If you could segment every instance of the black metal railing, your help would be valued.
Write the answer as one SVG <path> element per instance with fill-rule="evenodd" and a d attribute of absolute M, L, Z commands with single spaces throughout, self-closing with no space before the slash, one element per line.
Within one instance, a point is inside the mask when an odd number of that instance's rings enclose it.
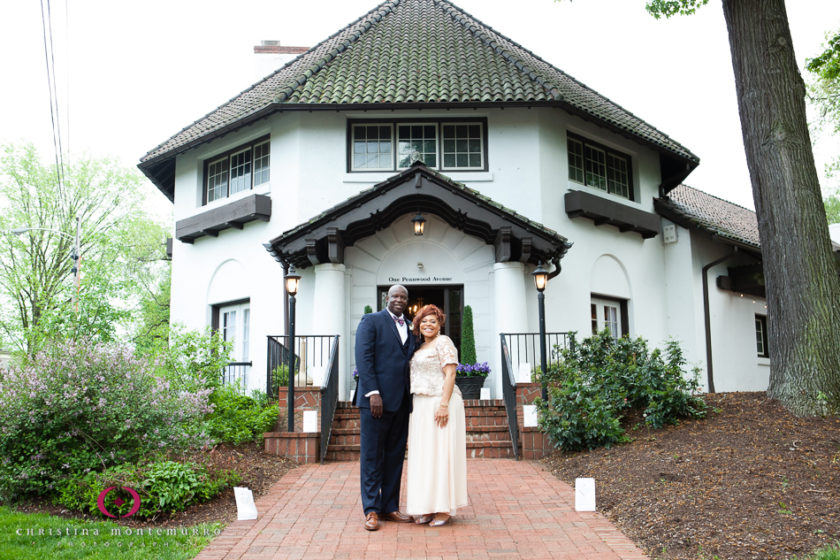
<path fill-rule="evenodd" d="M 288 335 L 268 335 L 267 340 L 267 370 L 266 391 L 270 398 L 276 399 L 281 388 L 288 385 L 288 377 L 284 376 L 288 369 L 290 354 L 293 354 L 293 382 L 295 387 L 320 386 L 326 377 L 334 335 L 295 335 L 293 345 L 289 344 Z"/>
<path fill-rule="evenodd" d="M 512 366 L 510 352 L 507 343 L 505 333 L 501 334 L 502 368 L 502 387 L 503 399 L 506 411 L 510 437 L 511 438 L 514 456 L 517 460 L 520 459 L 519 442 L 519 432 L 517 420 L 516 391 L 516 384 L 515 375 L 512 375 Z"/>
<path fill-rule="evenodd" d="M 334 416 L 338 401 L 338 387 L 339 375 L 338 371 L 339 361 L 339 335 L 335 335 L 333 339 L 330 355 L 325 378 L 321 386 L 320 412 L 321 424 L 320 457 L 321 464 L 325 462 L 328 444 L 330 439 Z"/>
<path fill-rule="evenodd" d="M 529 368 L 527 373 L 532 374 L 540 365 L 540 348 L 539 333 L 501 333 L 502 340 L 507 344 L 513 368 L 511 373 L 515 381 L 523 376 L 522 368 Z M 547 364 L 549 368 L 560 359 L 559 348 L 570 349 L 572 339 L 569 332 L 551 332 L 546 334 L 547 353 Z"/>
<path fill-rule="evenodd" d="M 231 362 L 222 370 L 222 381 L 223 385 L 238 383 L 243 389 L 247 387 L 247 376 L 252 365 L 251 361 L 246 362 Z"/>

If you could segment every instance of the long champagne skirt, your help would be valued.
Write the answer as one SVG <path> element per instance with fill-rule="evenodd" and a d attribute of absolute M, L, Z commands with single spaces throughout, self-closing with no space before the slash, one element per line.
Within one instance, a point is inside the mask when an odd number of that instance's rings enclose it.
<path fill-rule="evenodd" d="M 434 415 L 440 401 L 440 396 L 414 395 L 413 410 L 409 422 L 406 490 L 406 514 L 417 515 L 439 512 L 446 512 L 455 516 L 457 508 L 468 505 L 466 470 L 466 434 L 465 411 L 462 397 L 455 391 L 449 401 L 449 422 L 442 428 L 435 424 Z"/>

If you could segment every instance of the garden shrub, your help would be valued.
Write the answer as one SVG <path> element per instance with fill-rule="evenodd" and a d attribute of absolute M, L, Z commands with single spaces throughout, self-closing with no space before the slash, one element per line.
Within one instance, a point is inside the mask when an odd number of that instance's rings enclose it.
<path fill-rule="evenodd" d="M 141 465 L 127 464 L 119 465 L 102 472 L 92 472 L 63 480 L 57 487 L 55 503 L 75 510 L 101 515 L 98 505 L 99 495 L 109 487 L 117 487 L 105 496 L 104 504 L 107 511 L 118 517 L 129 513 L 134 503 L 131 497 L 120 488 L 127 487 L 136 491 L 140 497 L 140 508 L 136 514 L 141 517 L 152 517 L 160 513 L 182 511 L 192 504 L 206 501 L 214 497 L 224 489 L 240 482 L 239 474 L 228 470 L 209 471 L 206 466 L 188 462 L 178 462 L 165 460 Z M 118 497 L 124 500 L 117 506 Z"/>
<path fill-rule="evenodd" d="M 207 426 L 210 437 L 219 442 L 227 442 L 235 444 L 259 440 L 265 432 L 272 431 L 276 423 L 279 411 L 276 402 L 271 403 L 263 393 L 256 391 L 249 397 L 241 393 L 237 385 L 229 385 L 216 389 L 210 397 L 210 401 L 214 406 L 214 410 L 206 418 Z"/>
<path fill-rule="evenodd" d="M 203 331 L 190 331 L 179 325 L 173 325 L 169 330 L 168 339 L 158 339 L 156 344 L 147 350 L 146 355 L 154 365 L 156 374 L 166 379 L 176 388 L 182 391 L 193 392 L 209 388 L 215 388 L 222 386 L 222 371 L 232 361 L 230 356 L 231 346 L 230 341 L 224 341 L 220 333 L 209 328 Z"/>
<path fill-rule="evenodd" d="M 60 479 L 77 474 L 103 470 L 119 464 L 137 462 L 140 458 L 153 456 L 163 451 L 178 453 L 210 443 L 200 427 L 201 418 L 212 410 L 208 403 L 210 389 L 197 387 L 194 392 L 178 391 L 167 381 L 154 375 L 149 361 L 134 357 L 128 348 L 117 345 L 102 345 L 71 341 L 56 345 L 24 365 L 13 366 L 0 377 L 0 501 L 14 500 L 25 495 L 48 495 Z"/>
<path fill-rule="evenodd" d="M 608 331 L 604 331 L 577 344 L 573 332 L 569 349 L 558 349 L 561 359 L 550 366 L 544 378 L 548 387 L 548 402 L 537 399 L 540 427 L 556 446 L 569 451 L 594 448 L 628 441 L 620 420 L 631 410 L 642 412 L 646 424 L 654 428 L 677 423 L 679 418 L 704 417 L 706 408 L 704 401 L 695 395 L 698 387 L 696 368 L 693 377 L 687 377 L 684 368 L 686 362 L 679 344 L 671 339 L 666 343 L 664 355 L 659 349 L 649 351 L 645 339 L 613 338 Z"/>

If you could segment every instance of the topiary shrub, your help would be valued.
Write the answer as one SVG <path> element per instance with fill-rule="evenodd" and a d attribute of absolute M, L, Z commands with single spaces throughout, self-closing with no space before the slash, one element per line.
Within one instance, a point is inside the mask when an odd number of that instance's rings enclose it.
<path fill-rule="evenodd" d="M 703 400 L 693 394 L 698 390 L 697 369 L 691 379 L 684 372 L 685 360 L 679 344 L 672 340 L 666 342 L 664 355 L 659 349 L 649 351 L 645 339 L 613 338 L 606 330 L 577 344 L 572 332 L 570 349 L 559 349 L 562 359 L 552 364 L 545 376 L 548 389 L 548 402 L 537 399 L 540 427 L 557 447 L 570 451 L 608 446 L 628 440 L 620 420 L 632 410 L 640 412 L 648 425 L 654 428 L 676 423 L 681 418 L 697 418 L 705 416 L 706 406 Z"/>
<path fill-rule="evenodd" d="M 371 306 L 369 305 L 365 305 L 364 310 L 364 314 L 369 314 L 373 312 L 373 310 Z"/>
<path fill-rule="evenodd" d="M 56 483 L 63 478 L 137 461 L 164 451 L 176 453 L 190 450 L 210 443 L 201 426 L 203 416 L 212 410 L 207 401 L 211 390 L 197 385 L 192 392 L 177 390 L 166 380 L 154 375 L 152 365 L 146 360 L 135 358 L 130 349 L 116 345 L 101 345 L 73 341 L 53 346 L 24 366 L 14 366 L 0 376 L 0 501 L 12 501 L 26 495 L 45 495 L 51 493 Z"/>
<path fill-rule="evenodd" d="M 477 362 L 473 321 L 473 314 L 471 306 L 464 306 L 461 329 L 461 363 L 466 364 L 474 364 Z"/>

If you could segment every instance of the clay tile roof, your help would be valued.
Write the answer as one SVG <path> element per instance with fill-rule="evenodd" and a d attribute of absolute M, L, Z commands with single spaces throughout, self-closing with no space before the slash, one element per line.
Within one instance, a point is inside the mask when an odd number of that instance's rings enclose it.
<path fill-rule="evenodd" d="M 687 149 L 663 133 L 474 18 L 446 0 L 388 0 L 202 118 L 191 124 L 143 156 L 140 166 L 148 174 L 153 165 L 193 146 L 278 110 L 351 106 L 404 105 L 408 107 L 432 104 L 500 105 L 518 103 L 555 105 L 655 146 L 659 149 L 696 165 L 699 159 Z"/>
<path fill-rule="evenodd" d="M 655 205 L 659 213 L 687 227 L 701 230 L 728 241 L 748 248 L 761 249 L 756 215 L 753 211 L 686 185 L 680 185 L 669 192 L 667 196 L 656 200 Z"/>

